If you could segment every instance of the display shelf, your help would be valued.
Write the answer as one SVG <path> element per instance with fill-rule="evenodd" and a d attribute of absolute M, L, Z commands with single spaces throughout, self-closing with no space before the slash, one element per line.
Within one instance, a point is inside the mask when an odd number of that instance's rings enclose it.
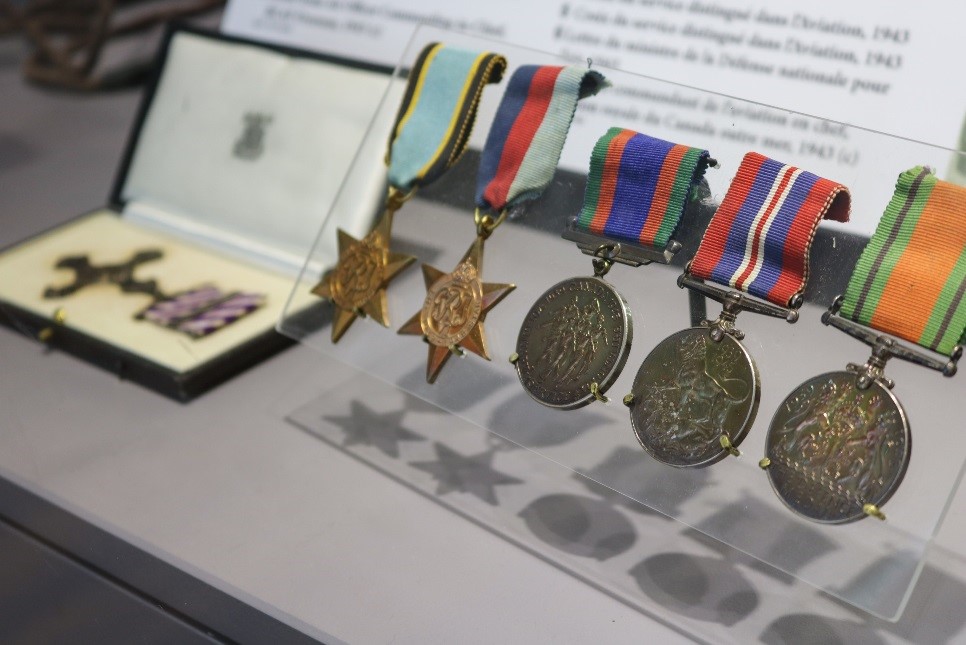
<path fill-rule="evenodd" d="M 878 617 L 894 621 L 901 615 L 963 472 L 966 436 L 953 422 L 966 414 L 959 381 L 895 360 L 886 369 L 909 416 L 915 449 L 904 481 L 886 507 L 887 521 L 870 518 L 841 527 L 822 525 L 795 516 L 777 498 L 759 465 L 771 416 L 787 394 L 806 379 L 868 358 L 866 346 L 821 323 L 821 314 L 844 287 L 856 259 L 891 196 L 897 174 L 920 163 L 946 169 L 953 151 L 621 71 L 601 69 L 615 87 L 580 104 L 557 178 L 544 195 L 495 232 L 487 244 L 483 281 L 516 283 L 517 289 L 487 316 L 485 326 L 492 363 L 472 354 L 449 362 L 434 385 L 425 383 L 426 345 L 416 337 L 398 335 L 395 330 L 422 306 L 426 291 L 419 268 L 411 268 L 389 286 L 389 329 L 368 320 L 356 321 L 339 343 L 333 345 L 325 316 L 284 315 L 278 326 L 281 332 L 487 430 L 508 445 L 524 447 L 555 464 L 533 479 L 507 465 L 506 477 L 536 485 L 545 477 L 567 479 L 641 504 Z M 640 362 L 659 341 L 708 314 L 716 317 L 720 306 L 693 297 L 675 284 L 683 262 L 693 256 L 704 224 L 727 189 L 743 154 L 751 149 L 846 184 L 852 192 L 852 223 L 822 225 L 813 247 L 810 281 L 797 325 L 744 312 L 738 322 L 760 372 L 762 393 L 757 418 L 738 456 L 702 469 L 675 469 L 653 460 L 638 447 L 621 396 L 628 392 Z M 684 247 L 671 266 L 614 267 L 607 278 L 627 299 L 634 316 L 634 339 L 628 364 L 609 393 L 611 401 L 568 412 L 541 407 L 526 395 L 509 360 L 526 311 L 542 292 L 566 277 L 593 274 L 590 259 L 559 236 L 581 204 L 586 164 L 596 137 L 615 124 L 662 138 L 709 149 L 721 166 L 711 170 L 677 237 Z M 477 155 L 471 154 L 395 217 L 393 249 L 442 268 L 454 267 L 473 238 L 473 197 Z M 321 277 L 317 268 L 335 240 L 339 212 L 355 205 L 356 180 L 372 170 L 364 160 L 387 141 L 407 70 L 424 44 L 434 41 L 504 53 L 512 69 L 519 64 L 564 64 L 570 61 L 512 45 L 421 27 L 406 52 L 346 181 L 293 289 L 293 298 L 310 290 Z M 486 90 L 471 146 L 480 147 L 502 93 L 500 85 Z M 627 596 L 628 571 L 598 566 L 589 575 L 596 584 Z M 400 464 L 393 476 L 418 482 L 426 478 L 426 470 Z M 514 481 L 493 486 L 494 496 L 513 495 Z M 794 145 L 796 132 L 810 132 L 816 143 Z M 306 427 L 304 410 L 294 410 L 290 419 Z M 469 504 L 462 511 L 473 515 L 479 505 Z M 744 142 L 751 131 L 756 143 Z M 434 440 L 445 447 L 445 435 Z"/>

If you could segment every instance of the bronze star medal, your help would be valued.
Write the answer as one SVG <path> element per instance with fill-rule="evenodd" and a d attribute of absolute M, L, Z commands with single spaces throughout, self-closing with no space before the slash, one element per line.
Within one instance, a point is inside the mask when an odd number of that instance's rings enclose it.
<path fill-rule="evenodd" d="M 415 257 L 390 251 L 389 244 L 393 213 L 388 210 L 373 230 L 363 240 L 358 240 L 342 230 L 338 230 L 339 259 L 335 269 L 326 274 L 320 283 L 313 288 L 312 293 L 332 301 L 335 307 L 332 329 L 332 342 L 337 342 L 358 316 L 369 316 L 384 326 L 389 326 L 386 289 L 390 281 L 415 261 Z"/>
<path fill-rule="evenodd" d="M 452 273 L 446 273 L 426 264 L 422 265 L 427 292 L 422 309 L 400 328 L 398 333 L 423 336 L 430 346 L 427 367 L 427 381 L 433 384 L 451 354 L 462 354 L 464 348 L 490 361 L 487 349 L 483 325 L 485 314 L 516 288 L 513 284 L 484 283 L 480 280 L 484 237 L 479 235 Z"/>

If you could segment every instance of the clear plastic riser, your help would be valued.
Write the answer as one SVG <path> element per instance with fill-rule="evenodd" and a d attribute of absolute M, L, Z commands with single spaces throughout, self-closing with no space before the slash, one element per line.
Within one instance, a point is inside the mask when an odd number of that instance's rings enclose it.
<path fill-rule="evenodd" d="M 397 335 L 396 330 L 420 308 L 426 293 L 421 272 L 415 265 L 394 281 L 389 290 L 390 329 L 358 319 L 338 344 L 331 343 L 329 326 L 304 315 L 282 317 L 281 332 L 545 458 L 551 477 L 614 491 L 878 617 L 893 621 L 900 615 L 961 476 L 966 452 L 966 405 L 960 381 L 895 359 L 886 368 L 910 420 L 914 449 L 904 483 L 884 507 L 886 521 L 869 518 L 848 525 L 826 526 L 796 517 L 777 498 L 759 464 L 770 419 L 785 396 L 806 379 L 868 359 L 868 347 L 821 322 L 821 315 L 850 273 L 862 243 L 874 229 L 900 172 L 918 164 L 933 165 L 942 177 L 955 152 L 629 73 L 601 68 L 614 87 L 580 104 L 555 183 L 520 215 L 496 230 L 486 245 L 483 281 L 515 283 L 518 288 L 487 315 L 485 326 L 492 362 L 471 354 L 450 360 L 433 386 L 425 382 L 427 347 L 418 337 Z M 841 182 L 851 189 L 853 221 L 844 225 L 823 224 L 813 250 L 810 285 L 797 325 L 747 312 L 737 318 L 747 347 L 760 370 L 762 394 L 757 419 L 741 447 L 742 454 L 701 469 L 673 469 L 650 458 L 638 447 L 622 402 L 644 357 L 661 339 L 692 324 L 701 306 L 675 284 L 682 266 L 651 265 L 635 268 L 615 264 L 607 278 L 626 298 L 633 313 L 634 337 L 629 361 L 609 394 L 611 401 L 564 413 L 535 404 L 524 391 L 509 360 L 526 311 L 540 294 L 563 278 L 593 274 L 590 259 L 559 235 L 579 209 L 583 178 L 594 141 L 614 124 L 666 139 L 709 149 L 721 166 L 706 173 L 710 196 L 689 208 L 689 218 L 712 202 L 720 202 L 745 152 L 753 150 Z M 457 263 L 473 239 L 475 155 L 460 161 L 473 167 L 446 175 L 428 193 L 445 199 L 413 199 L 395 217 L 392 247 L 448 272 Z M 372 152 L 385 146 L 404 83 L 404 73 L 398 70 L 355 163 L 293 290 L 309 291 L 332 262 L 337 225 L 360 237 L 372 222 L 346 223 L 339 213 L 351 210 Z M 418 30 L 399 68 L 405 71 L 427 41 L 501 52 L 510 60 L 510 70 L 521 64 L 572 64 L 555 56 L 510 45 L 427 28 Z M 486 88 L 471 146 L 479 151 L 502 93 L 502 85 Z M 636 593 L 628 581 L 599 568 L 590 573 L 602 587 L 622 587 L 624 595 Z M 692 256 L 697 244 L 692 239 L 679 254 L 681 263 Z M 715 318 L 721 306 L 709 301 L 706 314 Z M 746 133 L 755 133 L 755 144 L 744 143 Z M 405 468 L 392 474 L 405 480 Z"/>

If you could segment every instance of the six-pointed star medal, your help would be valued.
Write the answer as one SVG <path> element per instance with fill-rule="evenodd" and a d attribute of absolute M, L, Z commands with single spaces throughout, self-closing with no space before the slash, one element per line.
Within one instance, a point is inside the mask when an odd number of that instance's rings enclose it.
<path fill-rule="evenodd" d="M 335 307 L 332 328 L 332 342 L 337 342 L 359 315 L 368 316 L 385 326 L 389 326 L 386 290 L 388 283 L 413 262 L 415 257 L 391 251 L 389 245 L 392 220 L 392 213 L 386 213 L 372 231 L 361 241 L 338 229 L 339 260 L 335 268 L 324 276 L 321 282 L 312 289 L 312 293 L 332 301 Z"/>
<path fill-rule="evenodd" d="M 422 309 L 400 328 L 398 333 L 423 336 L 430 346 L 427 367 L 427 381 L 433 384 L 451 354 L 461 352 L 461 347 L 489 360 L 483 327 L 484 316 L 516 287 L 512 284 L 484 283 L 480 280 L 484 239 L 478 236 L 455 269 L 448 274 L 426 264 L 422 265 L 427 292 Z"/>

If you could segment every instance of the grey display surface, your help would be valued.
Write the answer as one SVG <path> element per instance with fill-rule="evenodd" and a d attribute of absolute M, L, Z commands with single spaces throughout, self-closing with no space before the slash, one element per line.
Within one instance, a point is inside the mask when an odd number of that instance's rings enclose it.
<path fill-rule="evenodd" d="M 0 333 L 0 475 L 103 529 L 300 630 L 325 642 L 686 642 L 680 624 L 708 641 L 735 642 L 953 642 L 966 640 L 966 562 L 953 552 L 966 544 L 965 500 L 958 496 L 924 572 L 902 619 L 896 625 L 872 619 L 770 572 L 762 573 L 732 549 L 669 532 L 657 552 L 648 556 L 653 612 L 643 614 L 427 499 L 283 420 L 293 409 L 324 396 L 344 403 L 323 411 L 328 416 L 351 414 L 350 400 L 360 399 L 381 415 L 405 408 L 396 390 L 305 348 L 294 348 L 184 407 L 3 329 Z M 0 244 L 7 245 L 103 203 L 136 103 L 134 93 L 74 97 L 22 87 L 11 42 L 0 47 L 0 92 L 4 119 L 0 133 Z M 137 580 L 139 573 L 93 548 L 83 555 L 122 579 Z M 728 606 L 737 591 L 758 602 Z M 413 415 L 404 424 L 418 432 L 425 416 Z M 11 512 L 9 496 L 0 496 L 0 515 Z M 460 432 L 479 432 L 469 425 L 450 421 Z M 356 422 L 371 427 L 374 421 L 356 413 Z M 202 618 L 206 607 L 188 607 Z M 670 523 L 654 517 L 657 528 Z"/>
<path fill-rule="evenodd" d="M 0 552 L 3 564 L 0 600 L 0 612 L 4 617 L 0 624 L 0 641 L 11 643 L 48 642 L 65 637 L 74 641 L 106 644 L 127 642 L 131 634 L 137 634 L 142 642 L 174 642 L 187 644 L 220 642 L 216 638 L 170 617 L 164 610 L 118 586 L 107 583 L 80 564 L 20 532 L 5 522 L 0 522 Z"/>

